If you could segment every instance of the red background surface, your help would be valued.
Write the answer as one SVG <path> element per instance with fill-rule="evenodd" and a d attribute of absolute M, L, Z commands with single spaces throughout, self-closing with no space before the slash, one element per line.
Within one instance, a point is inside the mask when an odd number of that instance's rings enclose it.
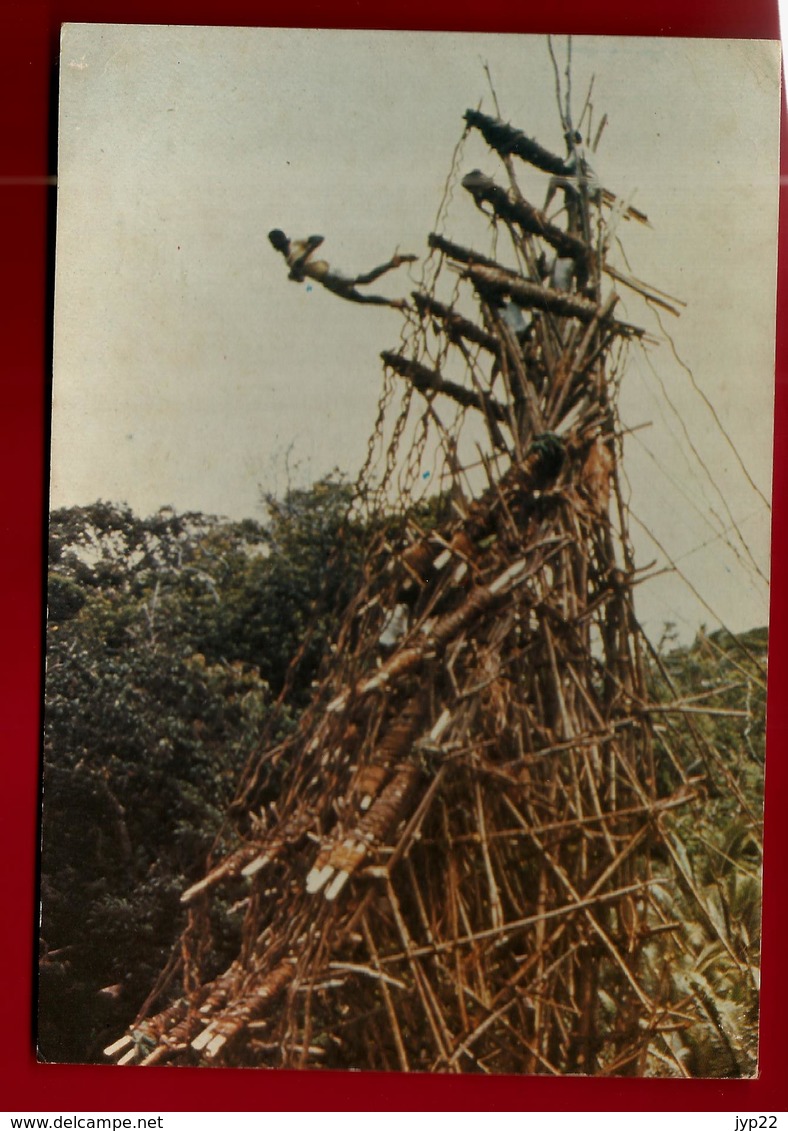
<path fill-rule="evenodd" d="M 782 811 L 786 802 L 788 709 L 788 596 L 780 584 L 788 561 L 788 387 L 788 335 L 784 324 L 788 300 L 788 195 L 782 185 L 777 348 L 772 619 L 768 732 L 761 1069 L 755 1081 L 607 1080 L 366 1074 L 266 1072 L 172 1068 L 119 1070 L 111 1066 L 66 1066 L 35 1063 L 33 1025 L 42 614 L 43 537 L 45 524 L 48 375 L 51 347 L 51 272 L 55 190 L 43 181 L 54 170 L 53 82 L 60 24 L 75 21 L 391 28 L 398 29 L 710 37 L 779 38 L 775 0 L 660 0 L 644 6 L 632 0 L 567 0 L 530 11 L 524 0 L 473 6 L 441 0 L 305 0 L 256 4 L 243 0 L 76 0 L 21 4 L 0 0 L 0 309 L 2 313 L 2 415 L 6 422 L 0 450 L 4 491 L 0 520 L 3 613 L 0 658 L 2 677 L 0 793 L 3 808 L 0 859 L 0 1109 L 13 1111 L 432 1110 L 710 1110 L 750 1112 L 787 1108 L 788 905 L 785 877 L 788 860 L 788 822 Z M 786 173 L 786 120 L 783 112 L 783 181 Z"/>

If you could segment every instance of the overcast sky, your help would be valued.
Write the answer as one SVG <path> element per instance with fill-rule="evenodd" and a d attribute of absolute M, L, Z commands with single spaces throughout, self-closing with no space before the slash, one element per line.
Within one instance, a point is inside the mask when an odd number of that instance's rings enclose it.
<path fill-rule="evenodd" d="M 337 466 L 354 476 L 363 460 L 381 386 L 379 351 L 398 344 L 402 319 L 391 309 L 351 305 L 322 290 L 293 284 L 265 235 L 274 226 L 296 236 L 321 232 L 330 263 L 355 274 L 387 259 L 396 248 L 424 255 L 468 106 L 493 111 L 484 64 L 491 70 L 503 116 L 557 152 L 564 151 L 545 39 L 516 36 L 70 25 L 64 30 L 61 69 L 52 485 L 53 507 L 108 498 L 148 515 L 163 505 L 240 517 L 261 517 L 259 492 L 309 483 Z M 576 117 L 593 74 L 594 119 L 609 118 L 594 164 L 603 184 L 647 212 L 654 229 L 623 223 L 620 232 L 633 273 L 688 302 L 680 320 L 663 315 L 678 352 L 715 408 L 763 495 L 770 490 L 778 179 L 779 57 L 776 43 L 576 38 L 573 45 L 573 91 Z M 668 344 L 633 354 L 620 391 L 625 424 L 651 423 L 627 440 L 625 457 L 632 509 L 657 536 L 723 621 L 737 631 L 766 621 L 766 590 L 747 554 L 767 573 L 769 512 L 743 472 Z M 715 618 L 672 576 L 638 590 L 638 608 L 653 636 L 665 620 L 676 620 L 685 639 Z M 441 229 L 448 236 L 489 251 L 490 231 L 458 184 Z M 494 175 L 500 166 L 479 137 L 468 138 L 457 176 L 477 166 Z M 405 296 L 419 277 L 418 265 L 392 273 L 370 289 Z M 660 335 L 651 310 L 623 291 L 622 314 Z M 635 522 L 632 531 L 639 560 L 663 559 Z M 731 552 L 719 534 L 733 516 L 748 543 Z M 694 461 L 688 435 L 710 470 L 712 483 Z M 524 172 L 523 186 L 543 194 L 545 185 Z"/>

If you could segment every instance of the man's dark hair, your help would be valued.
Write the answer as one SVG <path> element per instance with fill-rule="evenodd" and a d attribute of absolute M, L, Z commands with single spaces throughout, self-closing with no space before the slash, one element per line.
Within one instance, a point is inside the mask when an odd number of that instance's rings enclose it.
<path fill-rule="evenodd" d="M 273 247 L 281 252 L 286 253 L 289 249 L 289 241 L 284 232 L 279 229 L 273 229 L 268 233 L 268 237 Z"/>

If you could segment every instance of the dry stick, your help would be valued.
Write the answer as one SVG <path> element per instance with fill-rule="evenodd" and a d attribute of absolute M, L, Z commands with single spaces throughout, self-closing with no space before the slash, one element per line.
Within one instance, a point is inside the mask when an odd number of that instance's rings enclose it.
<path fill-rule="evenodd" d="M 509 220 L 505 220 L 515 251 L 519 266 L 521 252 L 525 263 L 529 277 L 536 279 L 539 274 L 537 258 L 534 249 L 534 236 L 522 230 L 519 239 L 516 233 L 514 224 Z M 545 348 L 543 354 L 545 362 L 550 366 L 554 360 L 553 342 L 548 342 L 549 337 L 560 343 L 560 331 L 556 320 L 551 313 L 546 313 L 544 319 L 545 327 L 537 325 L 537 334 L 542 337 Z M 524 197 L 517 182 L 511 157 L 507 155 L 503 159 L 509 180 L 512 193 L 516 202 L 526 209 L 530 207 Z M 546 327 L 547 336 L 538 332 Z"/>
<path fill-rule="evenodd" d="M 678 1059 L 663 1035 L 667 1032 L 686 1029 L 697 1022 L 697 1017 L 684 1014 L 669 1006 L 663 1006 L 655 1010 L 648 1026 L 644 1029 L 644 1033 L 651 1034 L 648 1041 L 641 1050 L 641 1055 L 646 1055 L 650 1051 L 649 1047 L 654 1036 L 660 1037 L 668 1053 L 673 1059 L 677 1066 L 681 1067 Z M 621 1066 L 623 1055 L 611 1065 L 606 1066 L 605 1075 L 610 1074 Z M 678 1022 L 666 1026 L 665 1019 L 678 1018 Z M 695 995 L 690 995 L 685 1001 L 694 1000 Z M 685 1077 L 689 1076 L 688 1071 L 682 1070 Z M 633 1055 L 638 1055 L 636 1050 Z M 638 1075 L 643 1075 L 642 1070 Z"/>
<path fill-rule="evenodd" d="M 733 868 L 743 875 L 759 884 L 761 883 L 762 878 L 759 873 L 752 872 L 748 869 L 742 866 L 741 862 L 726 853 L 711 841 L 696 831 L 694 836 L 711 851 L 725 860 Z"/>
<path fill-rule="evenodd" d="M 517 539 L 519 535 L 519 530 L 512 514 L 505 494 L 499 482 L 494 485 L 494 491 L 501 509 L 504 515 L 506 527 L 513 538 Z"/>
<path fill-rule="evenodd" d="M 443 1038 L 432 1010 L 432 1005 L 425 991 L 425 980 L 421 969 L 417 961 L 417 952 L 414 948 L 391 880 L 387 879 L 386 883 L 388 898 L 394 917 L 397 928 L 414 980 L 438 1053 L 438 1061 L 445 1063 L 447 1059 L 448 1051 L 443 1042 Z M 431 952 L 433 948 L 427 948 L 427 953 Z M 382 962 L 388 961 L 383 957 Z"/>
<path fill-rule="evenodd" d="M 552 672 L 555 690 L 558 701 L 565 736 L 571 741 L 575 736 L 573 725 L 570 721 L 565 702 L 551 633 L 545 619 L 542 623 L 543 633 L 547 648 L 550 666 Z M 581 808 L 577 816 L 582 814 Z"/>
<path fill-rule="evenodd" d="M 643 1030 L 643 1035 L 649 1037 L 649 1042 L 655 1037 L 662 1037 L 667 1051 L 667 1058 L 681 1073 L 685 1080 L 691 1079 L 692 1074 L 685 1066 L 666 1041 L 664 1035 L 668 1031 L 674 1031 L 679 1028 L 684 1029 L 688 1028 L 685 1024 L 681 1026 L 675 1026 L 671 1029 L 651 1028 Z M 643 1051 L 642 1048 L 634 1047 L 617 1057 L 614 1061 L 608 1064 L 599 1072 L 599 1076 L 604 1077 L 612 1076 L 641 1055 Z M 653 1049 L 649 1052 L 653 1056 Z M 639 1076 L 642 1076 L 642 1072 L 638 1072 Z"/>
<path fill-rule="evenodd" d="M 480 839 L 480 844 L 484 866 L 487 877 L 490 895 L 490 909 L 493 927 L 502 927 L 504 919 L 500 896 L 493 871 L 490 854 L 480 786 L 477 780 L 475 784 L 476 814 L 476 821 Z"/>
<path fill-rule="evenodd" d="M 399 1026 L 390 991 L 386 979 L 381 970 L 379 956 L 368 923 L 366 913 L 361 918 L 361 927 L 373 965 L 381 976 L 380 985 L 400 1065 L 402 1071 L 409 1072 L 410 1068 L 401 1032 Z"/>
<path fill-rule="evenodd" d="M 458 889 L 458 906 L 464 929 L 468 938 L 471 936 L 473 929 L 464 897 L 462 891 Z M 429 953 L 439 952 L 443 949 L 447 949 L 441 944 L 436 944 Z M 478 961 L 478 953 L 475 947 L 473 953 L 474 961 Z M 453 945 L 453 941 L 447 947 Z"/>
<path fill-rule="evenodd" d="M 498 325 L 507 347 L 505 352 L 515 370 L 521 394 L 525 401 L 530 418 L 529 423 L 533 432 L 540 433 L 545 430 L 545 421 L 532 384 L 528 377 L 523 361 L 522 351 L 513 330 L 497 317 Z M 518 439 L 523 442 L 524 436 L 518 427 Z"/>
<path fill-rule="evenodd" d="M 508 449 L 496 420 L 490 413 L 488 403 L 491 394 L 484 389 L 476 373 L 476 367 L 464 343 L 459 343 L 459 348 L 463 356 L 475 390 L 481 399 L 482 407 L 493 450 L 498 450 L 508 453 Z M 518 430 L 512 405 L 507 402 L 507 423 L 513 437 L 516 437 Z"/>
<path fill-rule="evenodd" d="M 548 419 L 552 428 L 559 419 L 559 415 L 563 407 L 574 377 L 578 375 L 585 363 L 588 354 L 602 324 L 608 321 L 618 300 L 618 296 L 613 292 L 605 301 L 603 305 L 597 308 L 576 351 L 573 359 L 559 391 L 559 395 L 548 411 Z M 590 364 L 594 364 L 592 355 Z"/>
<path fill-rule="evenodd" d="M 410 882 L 419 919 L 425 935 L 429 942 L 434 942 L 434 934 L 432 930 L 428 919 L 424 902 L 419 886 L 411 858 L 409 856 L 406 860 L 406 869 Z"/>
<path fill-rule="evenodd" d="M 301 1049 L 298 1055 L 298 1068 L 303 1069 L 306 1065 L 311 1046 L 312 1026 L 312 1004 L 314 988 L 313 982 L 314 978 L 309 977 L 305 987 L 305 997 L 302 1014 L 301 1035 Z M 317 941 L 317 946 L 312 948 L 312 952 L 307 960 L 313 968 L 321 969 L 324 953 L 328 943 L 328 932 L 324 929 L 320 934 Z M 302 982 L 297 971 L 288 990 L 288 1004 L 294 1001 L 294 994 L 301 988 Z M 309 942 L 311 942 L 318 922 L 314 920 L 310 927 L 310 937 Z"/>
<path fill-rule="evenodd" d="M 472 946 L 471 952 L 472 968 L 484 1000 L 489 1000 L 489 992 L 485 982 L 480 952 L 476 946 Z M 464 930 L 469 937 L 472 933 L 473 929 L 465 903 L 462 891 L 457 889 L 457 902 Z M 449 817 L 445 805 L 443 806 L 445 834 L 452 845 L 449 827 Z M 454 955 L 456 968 L 461 971 L 459 948 L 454 948 L 452 952 Z M 455 930 L 452 941 L 453 943 L 459 937 Z M 460 985 L 464 985 L 464 980 L 460 974 Z"/>
<path fill-rule="evenodd" d="M 545 956 L 557 947 L 566 933 L 568 922 L 566 918 L 553 932 L 541 948 L 524 960 L 518 959 L 522 964 L 517 972 L 509 979 L 497 996 L 496 1001 L 506 993 L 524 981 L 533 967 L 537 966 L 542 973 L 535 982 L 528 985 L 527 991 L 534 996 L 535 1006 L 539 1006 L 539 1017 L 544 1018 L 540 1023 L 538 1031 L 540 1035 L 540 1048 L 549 1042 L 549 1031 L 548 1022 L 551 1016 L 555 1019 L 560 1013 L 560 1009 L 547 999 L 545 994 L 535 991 L 535 987 L 545 980 L 564 963 L 571 960 L 576 952 L 582 945 L 581 939 L 571 945 L 545 968 L 544 964 Z M 553 1014 L 549 1013 L 546 1008 L 542 1012 L 542 1006 L 553 1005 Z"/>
<path fill-rule="evenodd" d="M 565 1061 L 568 1058 L 569 1048 L 571 1041 L 571 1036 L 566 1025 L 561 1011 L 554 1010 L 552 1016 L 555 1027 L 560 1033 L 562 1040 L 562 1055 Z M 567 974 L 567 980 L 566 991 L 573 1006 L 573 1012 L 577 1014 L 577 1008 L 574 999 L 574 984 L 573 980 L 574 970 L 574 965 L 570 964 Z"/>
<path fill-rule="evenodd" d="M 572 389 L 573 396 L 569 404 L 564 410 L 564 416 L 580 401 L 580 390 L 577 384 L 577 377 L 583 374 L 589 374 L 597 363 L 604 358 L 616 336 L 616 327 L 624 324 L 612 323 L 604 328 L 598 336 L 596 346 L 585 356 L 583 368 L 574 374 L 574 385 Z M 600 425 L 604 422 L 606 431 L 611 435 L 625 435 L 624 430 L 614 433 L 610 422 L 607 418 L 607 407 L 598 401 L 598 390 L 594 390 L 597 394 L 597 399 L 586 408 L 583 413 L 578 415 L 577 430 L 581 432 L 589 430 L 593 425 Z"/>
<path fill-rule="evenodd" d="M 570 751 L 576 747 L 611 743 L 617 739 L 617 731 L 639 724 L 639 718 L 633 715 L 615 720 L 598 730 L 591 729 L 576 733 L 572 738 L 541 747 L 532 754 L 522 754 L 518 760 L 518 764 L 525 765 L 537 765 L 542 763 L 547 756 Z M 599 723 L 599 715 L 595 719 Z"/>
<path fill-rule="evenodd" d="M 457 442 L 456 437 L 449 436 L 432 404 L 434 397 L 425 396 L 427 406 L 426 413 L 433 421 L 439 433 L 441 446 L 444 452 L 447 464 L 453 477 L 452 492 L 454 506 L 464 515 L 467 509 L 467 505 L 462 486 L 464 480 L 469 495 L 473 495 L 466 468 L 461 465 L 457 456 Z"/>
<path fill-rule="evenodd" d="M 544 390 L 560 352 L 562 338 L 560 319 L 550 311 L 544 311 L 542 318 L 534 321 L 535 340 L 541 343 L 542 365 L 544 372 L 542 384 Z M 535 237 L 521 229 L 518 237 L 514 225 L 509 221 L 505 221 L 520 267 L 520 253 L 525 261 L 528 276 L 532 281 L 539 278 L 538 260 L 534 248 Z M 506 162 L 512 190 L 517 201 L 528 207 L 516 181 L 510 158 Z M 483 295 L 478 292 L 483 311 L 490 309 L 484 301 Z M 501 319 L 496 319 L 499 333 L 502 325 Z M 520 276 L 526 275 L 521 268 Z"/>
<path fill-rule="evenodd" d="M 541 1052 L 538 1047 L 535 1047 L 523 1037 L 522 1033 L 512 1025 L 506 1016 L 500 1016 L 498 1019 L 502 1025 L 529 1054 L 529 1058 L 533 1061 L 538 1061 L 553 1075 L 561 1075 L 560 1070 L 555 1067 Z M 468 990 L 469 995 L 474 997 L 484 1009 L 483 1003 Z M 538 1031 L 535 1025 L 534 1026 L 534 1031 Z M 548 1003 L 553 1005 L 556 1003 Z"/>
<path fill-rule="evenodd" d="M 577 767 L 578 753 L 576 749 L 572 749 L 569 753 L 568 763 L 571 775 L 574 797 L 574 805 L 567 805 L 567 812 L 573 809 L 578 815 L 582 815 L 586 808 L 583 803 L 583 793 Z M 589 838 L 583 834 L 580 839 L 579 869 L 581 882 L 584 888 L 587 880 Z M 569 803 L 568 792 L 565 799 Z"/>
<path fill-rule="evenodd" d="M 472 899 L 471 911 L 473 918 L 473 922 L 477 924 L 486 921 L 484 897 L 480 873 L 473 860 L 471 864 L 471 874 L 472 890 L 469 894 Z M 478 987 L 483 1000 L 489 1004 L 491 996 L 487 975 L 487 968 L 486 957 L 488 953 L 484 946 L 477 946 L 475 942 L 472 948 L 475 960 L 475 969 Z"/>
<path fill-rule="evenodd" d="M 595 74 L 592 74 L 586 96 L 580 116 L 577 123 L 577 127 L 578 131 L 582 131 L 583 124 L 587 112 L 589 116 L 589 120 L 586 129 L 587 139 L 590 138 L 593 116 L 593 105 L 591 98 L 595 81 Z"/>
<path fill-rule="evenodd" d="M 418 968 L 421 975 L 426 993 L 431 1003 L 442 1032 L 443 1038 L 446 1048 L 446 1055 L 448 1055 L 449 1049 L 453 1048 L 456 1043 L 456 1039 L 454 1035 L 448 1027 L 439 1002 L 430 979 L 426 977 L 420 967 Z M 445 1062 L 445 1056 L 438 1062 L 439 1063 Z"/>
<path fill-rule="evenodd" d="M 152 989 L 138 1011 L 130 1027 L 135 1027 L 145 1016 L 156 998 L 165 990 L 180 967 L 185 961 L 185 956 L 182 951 L 182 939 L 174 944 L 167 962 Z"/>
<path fill-rule="evenodd" d="M 632 276 L 623 272 L 605 263 L 603 271 L 613 279 L 625 285 L 651 302 L 661 307 L 678 318 L 681 312 L 671 303 L 676 303 L 686 308 L 686 302 L 668 295 Z"/>
<path fill-rule="evenodd" d="M 578 940 L 573 943 L 546 967 L 542 976 L 537 978 L 529 987 L 529 992 L 534 995 L 537 1001 L 542 1001 L 557 1008 L 566 1010 L 570 1008 L 547 998 L 545 994 L 537 989 L 540 983 L 556 972 L 561 965 L 574 958 L 575 954 L 584 946 L 584 940 Z M 548 946 L 554 944 L 558 938 L 558 932 L 554 932 L 549 941 Z M 512 980 L 513 984 L 521 979 L 522 970 Z M 534 965 L 532 960 L 529 965 Z"/>
<path fill-rule="evenodd" d="M 614 858 L 597 878 L 592 886 L 592 891 L 598 890 L 621 866 L 646 837 L 650 831 L 647 825 L 640 828 L 630 839 L 624 847 L 620 849 Z"/>
<path fill-rule="evenodd" d="M 616 742 L 612 741 L 609 744 L 611 755 L 611 764 L 618 761 L 629 782 L 630 786 L 645 808 L 651 808 L 655 801 L 645 792 L 635 771 Z M 588 698 L 587 703 L 600 728 L 605 727 L 605 722 L 593 702 Z M 633 720 L 629 719 L 623 721 L 628 728 L 632 724 Z M 615 782 L 615 773 L 611 768 L 611 780 Z M 626 690 L 619 685 L 620 690 L 626 694 Z"/>
<path fill-rule="evenodd" d="M 401 990 L 407 990 L 407 984 L 377 969 L 373 969 L 362 964 L 337 961 L 327 963 L 327 969 L 341 972 L 354 973 L 382 982 Z M 309 984 L 314 989 L 319 987 L 313 982 Z M 344 980 L 334 984 L 345 985 Z M 304 991 L 310 987 L 304 986 Z"/>
<path fill-rule="evenodd" d="M 490 453 L 484 453 L 478 443 L 475 445 L 480 457 L 480 463 L 484 470 L 488 485 L 487 491 L 491 492 L 497 484 L 501 477 L 498 453 L 494 451 Z M 493 460 L 495 464 L 495 475 L 493 475 Z"/>
<path fill-rule="evenodd" d="M 386 870 L 390 876 L 395 866 L 407 851 L 417 834 L 433 800 L 441 786 L 445 772 L 445 766 L 441 766 L 405 827 L 395 848 L 386 864 Z"/>
<path fill-rule="evenodd" d="M 468 1054 L 472 1045 L 492 1026 L 501 1019 L 518 1003 L 516 996 L 496 1010 L 490 1013 L 486 1019 L 478 1024 L 468 1037 L 463 1040 L 456 1048 L 451 1057 L 449 1063 L 454 1065 L 462 1055 Z M 478 1002 L 484 1007 L 489 1008 L 484 1002 Z M 471 994 L 470 996 L 477 997 Z"/>
<path fill-rule="evenodd" d="M 570 131 L 573 131 L 571 116 L 571 96 L 572 92 L 571 79 L 572 45 L 572 37 L 571 34 L 567 36 L 567 51 L 565 73 L 564 71 L 566 82 L 564 118 Z M 575 145 L 572 134 L 572 140 L 571 142 L 573 153 L 575 149 Z"/>
<path fill-rule="evenodd" d="M 526 930 L 541 920 L 547 921 L 564 916 L 571 918 L 579 911 L 586 912 L 588 908 L 613 901 L 631 893 L 641 893 L 650 886 L 656 885 L 661 881 L 653 880 L 645 880 L 604 893 L 598 893 L 592 896 L 577 899 L 539 914 L 535 914 L 516 920 L 508 921 L 500 928 L 489 928 L 465 934 L 454 939 L 436 943 L 427 946 L 415 947 L 381 957 L 381 964 L 385 964 L 426 957 L 462 946 L 472 946 L 478 942 L 489 940 L 498 940 L 499 945 L 513 935 Z"/>
<path fill-rule="evenodd" d="M 553 380 L 554 373 L 562 352 L 563 344 L 561 319 L 551 311 L 545 311 L 540 319 L 535 320 L 535 329 L 534 334 L 536 343 L 540 347 L 543 361 L 544 374 L 542 382 L 542 395 L 545 399 Z M 533 237 L 523 237 L 524 241 Z"/>
<path fill-rule="evenodd" d="M 509 394 L 506 401 L 508 416 L 508 424 L 513 442 L 513 450 L 514 460 L 518 465 L 522 462 L 524 454 L 522 446 L 520 430 L 514 405 L 513 384 L 510 372 L 510 356 L 508 350 L 502 350 L 500 357 L 500 366 L 504 381 L 504 386 Z"/>
<path fill-rule="evenodd" d="M 590 749 L 585 745 L 579 752 L 584 764 L 591 797 L 592 805 L 600 820 L 602 834 L 611 855 L 615 855 L 615 848 L 610 831 L 608 821 L 608 815 L 603 813 L 598 792 L 595 769 L 590 758 Z"/>
<path fill-rule="evenodd" d="M 693 714 L 707 716 L 721 716 L 746 718 L 750 717 L 750 712 L 746 710 L 730 708 L 720 708 L 693 706 L 675 703 L 673 704 L 662 704 L 644 705 L 643 710 L 645 714 Z"/>
<path fill-rule="evenodd" d="M 497 866 L 496 871 L 500 885 L 518 915 L 522 916 L 525 912 L 525 901 L 517 874 L 509 871 L 507 856 L 504 850 L 510 847 L 504 838 L 496 837 L 495 833 L 488 832 L 488 840 L 491 846 L 491 859 Z M 515 830 L 515 837 L 519 838 L 520 834 L 518 830 Z M 513 890 L 516 883 L 517 891 Z"/>
<path fill-rule="evenodd" d="M 543 843 L 508 798 L 504 798 L 513 814 L 523 825 L 540 851 L 569 893 L 578 901 L 576 906 L 580 907 L 580 898 L 565 872 L 547 851 Z M 653 1005 L 637 983 L 612 942 L 587 909 L 584 902 L 584 912 L 592 926 L 620 967 L 638 997 L 648 1009 Z M 592 886 L 591 891 L 595 892 L 607 878 L 613 868 L 612 864 Z M 636 845 L 631 843 L 620 855 L 619 860 L 613 862 L 617 868 L 629 854 Z M 642 890 L 645 884 L 631 886 L 628 890 Z M 619 889 L 619 895 L 626 894 L 627 889 Z M 592 899 L 588 905 L 593 905 Z"/>
<path fill-rule="evenodd" d="M 742 682 L 736 682 L 715 687 L 705 691 L 690 695 L 684 695 L 672 701 L 675 705 L 679 706 L 692 705 L 710 698 L 728 693 L 732 691 L 740 691 L 746 687 L 746 683 Z"/>
<path fill-rule="evenodd" d="M 602 821 L 602 831 L 611 854 L 615 854 L 615 850 L 606 821 L 603 816 L 602 810 L 592 767 L 588 759 L 588 744 L 582 744 L 581 751 L 587 770 L 587 775 L 591 792 L 593 807 Z M 582 683 L 576 673 L 573 664 L 567 665 L 569 674 L 593 714 L 597 714 L 594 706 L 587 689 Z"/>
<path fill-rule="evenodd" d="M 342 939 L 351 936 L 360 921 L 366 913 L 377 894 L 374 888 L 370 887 L 361 898 L 358 905 L 351 915 L 348 921 L 338 930 L 337 935 L 338 939 Z"/>
<path fill-rule="evenodd" d="M 507 225 L 519 263 L 519 257 L 517 253 L 521 251 L 530 276 L 535 278 L 538 274 L 536 257 L 534 251 L 534 237 L 524 232 L 519 240 L 516 236 L 514 226 L 507 221 Z M 527 204 L 517 181 L 511 156 L 505 154 L 502 158 L 509 180 L 511 191 L 518 202 L 522 204 Z M 557 336 L 557 328 L 551 315 L 547 315 L 551 331 Z"/>
<path fill-rule="evenodd" d="M 595 932 L 611 955 L 638 998 L 647 1009 L 653 1009 L 653 1003 L 646 993 L 642 989 L 611 939 L 588 909 L 584 907 L 584 913 Z M 532 833 L 534 841 L 547 858 L 548 862 L 572 897 L 580 899 L 571 881 L 563 869 L 547 852 L 545 848 L 536 836 Z"/>
<path fill-rule="evenodd" d="M 536 950 L 538 957 L 536 972 L 536 983 L 542 982 L 545 976 L 545 961 L 547 950 L 545 945 L 546 927 L 546 920 L 542 917 L 536 925 Z M 546 864 L 544 860 L 540 857 L 539 866 L 539 876 L 536 906 L 537 914 L 544 916 L 547 905 L 548 883 Z M 534 1028 L 539 1044 L 539 1055 L 542 1055 L 542 1043 L 544 1039 L 542 1017 L 544 1007 L 541 998 L 536 998 L 534 1010 Z"/>
<path fill-rule="evenodd" d="M 443 831 L 448 851 L 448 885 L 449 907 L 449 925 L 452 939 L 456 939 L 459 933 L 458 924 L 457 864 L 454 849 L 454 845 L 448 821 L 448 814 L 444 803 L 441 812 Z M 462 969 L 459 949 L 455 949 L 453 953 L 454 965 L 454 981 L 455 993 L 458 1003 L 463 1031 L 467 1031 L 469 1023 L 464 1001 Z"/>

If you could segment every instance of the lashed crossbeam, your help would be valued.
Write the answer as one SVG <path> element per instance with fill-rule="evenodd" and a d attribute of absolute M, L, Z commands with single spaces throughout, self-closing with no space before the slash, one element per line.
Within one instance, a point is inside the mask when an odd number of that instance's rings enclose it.
<path fill-rule="evenodd" d="M 491 394 L 474 390 L 443 377 L 436 371 L 431 369 L 414 359 L 410 359 L 399 353 L 387 350 L 380 354 L 384 364 L 403 377 L 410 381 L 415 388 L 423 393 L 437 393 L 445 395 L 464 407 L 478 409 L 500 423 L 506 423 L 509 419 L 509 413 L 505 405 L 498 402 Z"/>
<path fill-rule="evenodd" d="M 563 158 L 550 152 L 522 131 L 496 118 L 491 117 L 478 110 L 468 109 L 463 117 L 469 127 L 478 129 L 490 146 L 502 156 L 514 155 L 545 172 L 560 176 L 565 176 L 571 174 L 571 168 Z"/>
<path fill-rule="evenodd" d="M 442 323 L 447 337 L 452 343 L 462 339 L 480 346 L 495 356 L 499 356 L 502 349 L 499 338 L 481 328 L 475 323 L 459 314 L 454 310 L 429 295 L 419 292 L 413 292 L 414 305 L 421 315 L 430 316 Z"/>
<path fill-rule="evenodd" d="M 487 202 L 498 217 L 517 225 L 523 232 L 542 238 L 561 256 L 574 259 L 581 262 L 587 261 L 590 255 L 590 248 L 578 235 L 561 228 L 549 221 L 545 214 L 518 196 L 496 184 L 492 179 L 476 170 L 463 178 L 463 186 L 479 205 Z"/>

